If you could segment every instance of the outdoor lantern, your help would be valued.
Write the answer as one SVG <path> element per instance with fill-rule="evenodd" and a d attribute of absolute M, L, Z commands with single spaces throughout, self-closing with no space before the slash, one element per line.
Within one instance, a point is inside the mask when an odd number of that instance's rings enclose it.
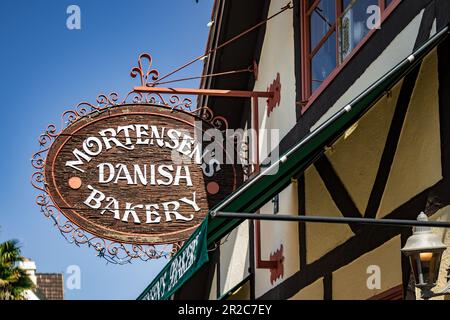
<path fill-rule="evenodd" d="M 442 242 L 438 235 L 434 234 L 431 229 L 431 227 L 425 226 L 420 226 L 415 228 L 413 235 L 408 238 L 404 247 L 401 251 L 409 258 L 414 277 L 416 287 L 421 288 L 423 293 L 422 296 L 432 296 L 431 288 L 435 286 L 438 278 L 442 254 L 446 250 L 446 246 Z M 428 221 L 427 215 L 422 212 L 417 219 L 419 221 Z"/>

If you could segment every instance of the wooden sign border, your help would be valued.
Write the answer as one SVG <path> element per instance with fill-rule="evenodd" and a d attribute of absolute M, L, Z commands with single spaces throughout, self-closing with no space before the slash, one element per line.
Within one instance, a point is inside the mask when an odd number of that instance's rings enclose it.
<path fill-rule="evenodd" d="M 53 206 L 69 221 L 82 230 L 99 238 L 108 240 L 115 243 L 120 243 L 138 245 L 158 245 L 178 243 L 187 239 L 198 226 L 201 222 L 180 231 L 156 236 L 151 235 L 119 231 L 100 226 L 83 217 L 77 210 L 63 208 L 71 207 L 59 190 L 54 167 L 60 153 L 64 147 L 77 132 L 98 122 L 104 121 L 113 117 L 118 117 L 126 115 L 139 115 L 163 117 L 181 122 L 195 129 L 195 121 L 202 121 L 202 132 L 215 127 L 211 123 L 188 111 L 180 110 L 175 110 L 169 106 L 157 105 L 149 103 L 127 103 L 125 104 L 117 104 L 107 109 L 101 111 L 95 110 L 84 115 L 75 120 L 57 134 L 52 135 L 54 140 L 48 148 L 43 169 L 43 177 L 46 193 L 50 199 Z M 238 184 L 238 174 L 235 166 L 233 163 L 233 182 L 232 190 L 235 190 Z M 203 216 L 206 216 L 207 212 L 202 212 Z M 107 235 L 112 232 L 114 236 Z"/>

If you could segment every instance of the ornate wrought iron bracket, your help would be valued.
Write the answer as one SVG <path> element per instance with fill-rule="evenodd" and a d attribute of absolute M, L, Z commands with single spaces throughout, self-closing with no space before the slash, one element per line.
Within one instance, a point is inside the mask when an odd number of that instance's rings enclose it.
<path fill-rule="evenodd" d="M 217 128 L 223 130 L 228 128 L 228 122 L 224 117 L 215 115 L 209 107 L 193 108 L 191 98 L 183 98 L 169 91 L 158 93 L 131 90 L 122 99 L 117 92 L 97 95 L 96 103 L 84 102 L 79 103 L 73 108 L 62 113 L 60 126 L 51 123 L 38 139 L 39 149 L 33 156 L 31 161 L 34 171 L 31 177 L 31 183 L 39 192 L 36 198 L 36 202 L 44 216 L 50 219 L 61 234 L 67 241 L 78 246 L 84 245 L 94 248 L 98 255 L 113 264 L 125 264 L 130 262 L 134 259 L 139 259 L 145 261 L 162 258 L 169 258 L 179 250 L 181 243 L 169 243 L 165 245 L 135 244 L 115 242 L 95 236 L 84 230 L 63 216 L 53 202 L 48 193 L 44 172 L 46 157 L 51 145 L 59 136 L 63 130 L 84 117 L 89 117 L 102 112 L 109 112 L 110 109 L 126 107 L 131 104 L 146 104 L 156 107 L 165 107 L 193 114 Z M 141 84 L 150 84 L 158 80 L 159 72 L 152 67 L 152 57 L 145 53 L 139 56 L 137 66 L 132 69 L 130 74 L 132 78 L 139 78 Z"/>
<path fill-rule="evenodd" d="M 270 116 L 276 106 L 280 106 L 281 94 L 281 88 L 280 75 L 278 72 L 276 77 L 267 89 L 267 91 L 248 91 L 232 90 L 210 89 L 169 88 L 167 87 L 157 87 L 158 73 L 156 70 L 151 68 L 151 57 L 147 54 L 142 54 L 139 59 L 138 67 L 134 68 L 131 75 L 135 77 L 139 74 L 141 81 L 141 86 L 134 87 L 134 91 L 139 93 L 162 94 L 209 96 L 246 98 L 252 98 L 252 127 L 255 131 L 255 141 L 253 142 L 255 159 L 255 173 L 259 172 L 259 152 L 258 145 L 259 135 L 258 98 L 267 98 L 267 115 Z M 270 256 L 270 260 L 261 260 L 261 248 L 260 222 L 257 220 L 255 233 L 256 239 L 256 267 L 260 269 L 270 269 L 271 274 L 270 278 L 271 284 L 279 278 L 283 276 L 284 272 L 283 261 L 284 263 L 283 246 Z M 145 72 L 142 70 L 142 59 L 148 59 L 149 66 Z M 256 81 L 258 75 L 258 67 L 255 61 L 253 67 L 254 76 Z M 152 81 L 149 82 L 150 77 Z"/>
<path fill-rule="evenodd" d="M 207 106 L 196 108 L 192 106 L 192 100 L 188 98 L 183 98 L 178 95 L 204 95 L 249 98 L 253 98 L 253 125 L 257 130 L 258 124 L 257 111 L 259 98 L 273 99 L 275 93 L 271 91 L 267 92 L 231 90 L 199 89 L 165 88 L 156 87 L 159 76 L 158 70 L 152 67 L 152 58 L 150 54 L 144 53 L 139 56 L 137 66 L 133 67 L 130 73 L 131 77 L 139 79 L 141 85 L 128 92 L 123 98 L 119 98 L 119 94 L 115 92 L 97 95 L 96 103 L 84 102 L 79 103 L 72 109 L 63 112 L 61 119 L 61 125 L 50 124 L 38 139 L 40 149 L 33 156 L 31 162 L 34 169 L 31 179 L 31 183 L 39 192 L 36 198 L 36 202 L 45 216 L 53 221 L 54 225 L 67 241 L 78 246 L 85 245 L 95 248 L 97 255 L 110 262 L 120 264 L 128 263 L 133 259 L 139 259 L 144 261 L 161 258 L 168 258 L 179 249 L 181 243 L 169 244 L 163 246 L 147 245 L 140 245 L 114 242 L 97 237 L 83 230 L 62 215 L 49 196 L 45 179 L 44 170 L 46 157 L 51 145 L 59 136 L 63 130 L 84 117 L 89 117 L 102 112 L 108 112 L 112 108 L 126 107 L 131 104 L 145 104 L 155 106 L 168 107 L 174 110 L 179 110 L 193 114 L 217 128 L 223 130 L 228 128 L 228 122 L 224 117 L 217 115 Z M 257 68 L 253 71 L 257 73 Z"/>
<path fill-rule="evenodd" d="M 175 88 L 163 87 L 157 87 L 159 75 L 159 73 L 156 69 L 152 68 L 152 59 L 149 53 L 144 53 L 139 56 L 138 61 L 138 66 L 133 68 L 130 75 L 134 78 L 140 77 L 140 86 L 134 87 L 133 91 L 139 93 L 167 94 L 182 95 L 198 95 L 215 96 L 228 97 L 251 98 L 257 97 L 260 98 L 274 99 L 277 92 L 277 87 L 273 85 L 270 86 L 267 91 L 252 91 L 232 90 L 210 89 Z M 257 63 L 254 61 L 253 70 L 256 79 L 258 72 Z M 273 83 L 279 83 L 279 73 Z M 144 66 L 146 60 L 147 67 Z"/>

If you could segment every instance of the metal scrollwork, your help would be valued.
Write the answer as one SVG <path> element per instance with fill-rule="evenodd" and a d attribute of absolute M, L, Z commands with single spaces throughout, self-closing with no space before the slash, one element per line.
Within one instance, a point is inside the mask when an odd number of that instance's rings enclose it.
<path fill-rule="evenodd" d="M 141 86 L 154 86 L 159 77 L 159 72 L 155 69 L 151 69 L 152 63 L 152 59 L 151 55 L 147 53 L 144 53 L 139 56 L 138 61 L 138 66 L 133 68 L 130 73 L 131 77 L 135 79 L 138 75 L 139 77 L 141 82 Z M 147 61 L 147 66 L 146 71 L 144 71 L 144 61 Z M 151 82 L 149 82 L 149 79 L 154 80 Z"/>
<path fill-rule="evenodd" d="M 46 218 L 50 219 L 63 237 L 70 243 L 80 246 L 86 245 L 94 249 L 99 257 L 106 259 L 109 263 L 118 264 L 125 264 L 129 263 L 134 259 L 138 259 L 146 261 L 163 258 L 170 258 L 173 251 L 174 244 L 160 245 L 141 245 L 120 243 L 100 238 L 91 234 L 86 231 L 81 229 L 62 215 L 53 203 L 47 192 L 44 173 L 46 156 L 52 144 L 62 131 L 62 130 L 85 116 L 89 116 L 94 113 L 103 111 L 109 108 L 133 103 L 159 105 L 177 108 L 182 108 L 182 103 L 188 103 L 188 101 L 172 98 L 169 100 L 172 104 L 168 105 L 162 96 L 158 95 L 146 95 L 132 91 L 127 94 L 124 100 L 120 101 L 119 94 L 113 92 L 109 94 L 100 94 L 96 99 L 97 105 L 86 102 L 79 103 L 74 109 L 63 112 L 61 130 L 59 131 L 56 125 L 52 124 L 39 136 L 38 141 L 40 150 L 33 154 L 31 161 L 34 171 L 31 177 L 31 183 L 39 192 L 36 198 L 36 203 L 40 208 L 42 213 Z"/>
<path fill-rule="evenodd" d="M 70 243 L 80 246 L 85 245 L 94 249 L 99 257 L 106 259 L 108 263 L 119 264 L 126 264 L 135 259 L 146 261 L 163 258 L 170 258 L 181 248 L 182 243 L 169 243 L 165 245 L 149 245 L 120 243 L 100 238 L 81 229 L 63 215 L 53 203 L 46 189 L 45 174 L 45 159 L 52 144 L 58 137 L 64 129 L 83 118 L 97 113 L 106 111 L 113 107 L 125 107 L 131 104 L 138 104 L 149 105 L 156 108 L 161 107 L 169 108 L 173 111 L 181 111 L 190 113 L 217 128 L 224 130 L 228 128 L 228 123 L 224 117 L 214 115 L 214 111 L 207 107 L 195 108 L 191 98 L 171 94 L 166 97 L 162 94 L 156 93 L 145 93 L 132 90 L 121 99 L 117 92 L 97 95 L 96 104 L 81 102 L 73 108 L 62 113 L 61 120 L 61 127 L 59 131 L 56 125 L 50 124 L 38 138 L 39 150 L 32 155 L 31 163 L 34 171 L 31 177 L 31 184 L 40 192 L 36 197 L 36 203 L 45 217 L 51 220 L 62 236 Z M 152 67 L 152 57 L 146 53 L 139 55 L 137 66 L 130 71 L 131 78 L 139 78 L 142 86 L 154 86 L 158 79 L 160 73 Z"/>
<path fill-rule="evenodd" d="M 204 121 L 210 124 L 214 127 L 220 130 L 225 130 L 229 128 L 228 123 L 228 121 L 222 116 L 215 116 L 213 110 L 210 108 L 205 106 L 192 111 L 192 113 L 197 115 Z"/>

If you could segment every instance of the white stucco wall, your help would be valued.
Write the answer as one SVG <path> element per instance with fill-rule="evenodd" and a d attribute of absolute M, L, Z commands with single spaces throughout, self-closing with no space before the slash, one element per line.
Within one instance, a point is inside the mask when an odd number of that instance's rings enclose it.
<path fill-rule="evenodd" d="M 35 262 L 28 259 L 25 259 L 25 260 L 19 263 L 19 267 L 24 270 L 25 270 L 30 279 L 36 287 L 37 283 L 36 270 L 36 264 Z M 33 290 L 26 290 L 24 294 L 25 301 L 26 300 L 40 300 Z"/>
<path fill-rule="evenodd" d="M 283 252 L 284 260 L 283 264 L 284 270 L 284 275 L 271 284 L 270 269 L 256 269 L 255 294 L 258 297 L 279 284 L 299 271 L 299 236 L 298 223 L 294 222 L 285 222 L 267 221 L 261 223 L 261 260 L 269 260 L 270 255 L 279 250 L 281 245 L 283 246 Z M 279 194 L 279 214 L 283 214 L 298 215 L 297 184 L 295 181 Z M 273 214 L 273 204 L 269 202 L 259 210 L 261 214 Z"/>
<path fill-rule="evenodd" d="M 248 252 L 249 246 L 249 226 L 248 221 L 244 221 L 239 227 L 235 229 L 226 237 L 221 240 L 223 244 L 220 247 L 220 296 L 230 290 L 245 278 L 249 273 L 249 256 Z"/>
<path fill-rule="evenodd" d="M 267 113 L 267 104 L 266 99 L 259 99 L 259 116 L 260 130 L 269 129 L 279 129 L 279 139 L 282 139 L 296 123 L 295 81 L 294 40 L 301 41 L 294 38 L 293 19 L 293 10 L 288 10 L 267 22 L 265 36 L 260 58 L 258 76 L 254 89 L 256 91 L 266 91 L 270 85 L 276 78 L 278 73 L 280 74 L 281 90 L 281 98 L 280 105 L 276 107 L 268 117 Z M 286 0 L 271 0 L 268 16 L 275 14 L 286 4 Z M 266 148 L 267 140 L 261 137 L 259 141 L 260 145 L 260 160 L 266 158 L 267 151 L 274 148 Z"/>
<path fill-rule="evenodd" d="M 259 99 L 259 115 L 260 132 L 264 134 L 264 130 L 278 130 L 277 137 L 274 142 L 274 135 L 267 135 L 261 134 L 259 140 L 260 160 L 266 159 L 267 155 L 296 124 L 296 111 L 295 62 L 294 58 L 295 48 L 294 43 L 301 40 L 294 37 L 293 17 L 294 11 L 289 9 L 267 23 L 265 36 L 259 63 L 258 78 L 254 86 L 254 91 L 266 91 L 279 74 L 281 86 L 281 96 L 280 105 L 275 107 L 268 116 L 266 99 Z M 284 255 L 284 277 L 271 284 L 269 269 L 256 269 L 256 297 L 260 296 L 292 275 L 299 270 L 298 228 L 297 223 L 261 222 L 261 260 L 269 260 L 269 256 L 283 245 Z M 279 194 L 279 212 L 296 215 L 298 211 L 297 204 L 297 185 L 293 183 Z M 275 14 L 286 4 L 286 0 L 271 0 L 268 16 Z M 273 213 L 273 204 L 270 202 L 260 209 L 260 213 Z"/>

